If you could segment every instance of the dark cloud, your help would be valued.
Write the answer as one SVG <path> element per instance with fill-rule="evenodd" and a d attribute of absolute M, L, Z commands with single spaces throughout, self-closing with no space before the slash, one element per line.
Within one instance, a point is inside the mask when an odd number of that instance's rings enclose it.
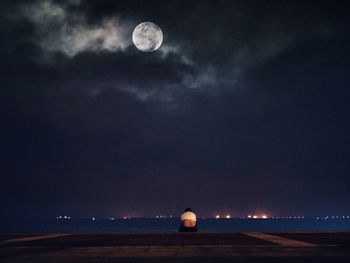
<path fill-rule="evenodd" d="M 96 214 L 103 216 L 117 216 L 126 214 L 150 216 L 158 212 L 173 214 L 190 204 L 205 216 L 225 209 L 241 215 L 255 209 L 278 214 L 316 214 L 332 212 L 349 213 L 348 172 L 349 141 L 348 72 L 350 58 L 346 3 L 326 1 L 311 2 L 249 1 L 46 1 L 37 1 L 2 3 L 1 30 L 1 113 L 3 128 L 1 132 L 1 150 L 5 163 L 2 169 L 1 204 L 8 215 L 51 216 L 64 212 L 77 216 Z M 158 52 L 142 53 L 133 47 L 129 33 L 140 21 L 154 21 L 164 31 L 164 44 Z"/>

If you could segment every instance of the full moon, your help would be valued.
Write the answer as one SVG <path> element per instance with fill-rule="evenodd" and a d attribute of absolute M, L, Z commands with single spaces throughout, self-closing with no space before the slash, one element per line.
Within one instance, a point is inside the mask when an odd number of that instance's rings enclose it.
<path fill-rule="evenodd" d="M 144 52 L 152 52 L 158 49 L 161 45 L 163 41 L 163 35 L 162 31 L 159 26 L 151 22 L 143 22 L 138 25 L 135 28 L 133 32 L 132 37 L 133 42 L 137 49 L 138 49 Z"/>

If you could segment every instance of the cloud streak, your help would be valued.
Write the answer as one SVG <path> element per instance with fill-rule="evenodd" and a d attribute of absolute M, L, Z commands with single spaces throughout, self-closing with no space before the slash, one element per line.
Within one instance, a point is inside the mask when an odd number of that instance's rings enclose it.
<path fill-rule="evenodd" d="M 82 4 L 78 1 L 56 2 L 52 0 L 39 0 L 31 3 L 22 5 L 21 11 L 22 16 L 34 26 L 34 42 L 43 50 L 43 58 L 51 58 L 54 53 L 64 53 L 74 65 L 77 61 L 78 55 L 86 52 L 92 62 L 88 67 L 97 69 L 94 62 L 98 61 L 98 67 L 105 67 L 105 71 L 114 71 L 105 78 L 106 72 L 101 72 L 100 76 L 91 76 L 87 74 L 82 78 L 67 79 L 65 85 L 82 87 L 92 98 L 111 89 L 125 92 L 143 102 L 152 101 L 158 101 L 169 104 L 174 102 L 185 93 L 201 92 L 210 95 L 228 91 L 233 92 L 244 89 L 239 84 L 243 76 L 254 67 L 260 66 L 294 46 L 300 38 L 304 38 L 308 34 L 322 35 L 323 24 L 315 26 L 311 23 L 304 25 L 293 24 L 292 26 L 279 14 L 275 15 L 273 21 L 269 16 L 263 17 L 254 17 L 253 24 L 262 25 L 251 30 L 252 21 L 250 15 L 244 15 L 245 7 L 234 4 L 235 8 L 243 12 L 233 13 L 220 6 L 216 12 L 221 19 L 209 17 L 211 9 L 202 8 L 204 13 L 197 14 L 193 19 L 192 13 L 177 21 L 170 17 L 163 21 L 165 38 L 162 46 L 158 51 L 151 54 L 141 54 L 135 49 L 129 48 L 133 45 L 131 36 L 133 29 L 140 21 L 131 15 L 126 19 L 118 16 L 116 10 L 112 10 L 107 17 L 103 12 L 95 17 L 87 13 L 84 7 L 92 5 L 94 9 L 93 1 Z M 192 20 L 200 22 L 203 17 L 208 17 L 211 27 L 204 27 L 196 30 L 188 28 Z M 111 64 L 104 55 L 99 55 L 105 51 L 110 52 L 112 56 L 119 56 Z M 105 63 L 98 59 L 98 55 L 105 60 Z M 85 70 L 78 66 L 76 70 Z"/>
<path fill-rule="evenodd" d="M 44 0 L 31 4 L 27 4 L 22 7 L 22 15 L 34 25 L 35 31 L 35 36 L 38 43 L 43 50 L 47 52 L 61 52 L 70 57 L 72 57 L 84 51 L 92 51 L 97 52 L 105 50 L 115 52 L 124 50 L 132 44 L 128 34 L 131 29 L 130 24 L 123 22 L 115 16 L 111 18 L 106 18 L 93 25 L 88 23 L 86 16 L 82 13 L 70 11 L 68 3 L 61 5 L 49 0 Z"/>

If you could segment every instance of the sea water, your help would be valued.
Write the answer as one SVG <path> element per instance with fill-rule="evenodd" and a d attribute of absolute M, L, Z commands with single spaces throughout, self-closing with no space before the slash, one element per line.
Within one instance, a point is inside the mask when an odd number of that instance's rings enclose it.
<path fill-rule="evenodd" d="M 97 232 L 177 232 L 179 225 L 179 218 L 173 218 L 164 219 L 142 218 L 119 219 L 63 219 L 23 220 L 7 220 L 0 222 L 0 233 L 11 233 L 56 232 L 88 232 L 92 233 Z M 198 219 L 199 232 L 239 232 L 252 231 L 275 232 L 327 232 L 340 231 L 345 232 L 350 231 L 350 219 L 346 218 L 336 219 L 323 219 L 311 218 L 289 219 L 216 219 L 209 218 L 207 219 Z"/>

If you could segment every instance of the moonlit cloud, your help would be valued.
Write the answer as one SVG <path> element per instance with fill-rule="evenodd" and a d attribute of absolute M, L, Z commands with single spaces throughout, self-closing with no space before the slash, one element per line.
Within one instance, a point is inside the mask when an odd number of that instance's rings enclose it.
<path fill-rule="evenodd" d="M 81 52 L 88 51 L 100 51 L 105 50 L 113 52 L 124 50 L 132 44 L 128 34 L 131 29 L 130 24 L 115 17 L 106 18 L 93 25 L 89 24 L 85 15 L 81 13 L 73 12 L 69 10 L 69 2 L 65 4 L 57 4 L 50 0 L 43 0 L 32 4 L 27 4 L 23 6 L 22 11 L 25 18 L 32 22 L 35 28 L 35 36 L 40 47 L 47 52 L 61 52 L 70 57 L 72 57 Z"/>
<path fill-rule="evenodd" d="M 74 62 L 77 55 L 86 52 L 91 54 L 93 62 L 103 50 L 117 56 L 127 56 L 125 60 L 117 60 L 107 67 L 113 67 L 114 74 L 110 75 L 108 79 L 98 75 L 89 80 L 90 76 L 84 76 L 84 80 L 78 77 L 66 81 L 65 85 L 78 88 L 93 98 L 109 90 L 116 90 L 124 92 L 143 102 L 154 101 L 167 104 L 178 104 L 178 98 L 183 98 L 182 93 L 187 92 L 196 92 L 208 95 L 224 92 L 233 92 L 244 89 L 239 83 L 248 71 L 257 66 L 265 63 L 293 47 L 307 33 L 321 34 L 324 24 L 315 26 L 311 23 L 300 29 L 289 27 L 282 16 L 278 25 L 267 17 L 257 18 L 255 23 L 263 25 L 251 31 L 249 16 L 243 16 L 239 13 L 234 13 L 227 16 L 226 10 L 220 10 L 225 18 L 240 25 L 247 30 L 233 29 L 226 27 L 211 27 L 194 39 L 195 31 L 186 36 L 188 30 L 173 31 L 175 27 L 163 28 L 165 37 L 161 48 L 152 54 L 145 55 L 134 51 L 131 37 L 133 29 L 139 22 L 136 13 L 129 17 L 121 17 L 115 12 L 94 17 L 89 16 L 85 8 L 80 8 L 83 4 L 77 0 L 64 1 L 40 0 L 30 3 L 22 4 L 21 15 L 34 26 L 34 42 L 43 50 L 43 59 L 40 61 L 51 62 L 52 54 L 63 53 Z M 186 21 L 176 21 L 176 27 L 188 26 Z M 119 73 L 125 71 L 123 63 L 127 63 L 129 67 L 126 74 Z M 155 64 L 158 70 L 149 71 Z M 329 24 L 327 33 L 333 31 Z M 231 24 L 224 20 L 223 24 Z M 209 39 L 211 44 L 205 45 Z M 89 67 L 95 67 L 94 62 Z"/>
<path fill-rule="evenodd" d="M 220 81 L 217 77 L 217 73 L 215 69 L 211 66 L 205 66 L 204 68 L 200 69 L 200 70 L 197 74 L 193 75 L 186 75 L 184 78 L 182 85 L 183 85 L 191 89 L 196 89 L 211 86 L 218 84 Z"/>
<path fill-rule="evenodd" d="M 187 65 L 192 65 L 192 66 L 196 65 L 194 63 L 187 52 L 184 51 L 184 48 L 183 48 L 178 45 L 171 43 L 172 44 L 167 43 L 163 43 L 161 47 L 158 52 L 160 52 L 161 55 L 163 59 L 166 59 L 167 56 L 176 55 L 179 59 L 180 62 Z"/>

